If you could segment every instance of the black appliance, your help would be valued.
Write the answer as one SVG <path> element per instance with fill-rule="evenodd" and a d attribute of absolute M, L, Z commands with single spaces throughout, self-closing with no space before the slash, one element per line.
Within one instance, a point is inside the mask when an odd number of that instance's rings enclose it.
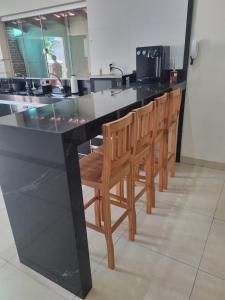
<path fill-rule="evenodd" d="M 12 92 L 12 89 L 11 80 L 9 79 L 4 78 L 6 79 L 0 79 L 0 93 L 3 94 Z"/>
<path fill-rule="evenodd" d="M 160 82 L 165 82 L 169 81 L 170 67 L 170 46 L 150 46 L 148 47 L 140 47 L 136 48 L 136 70 L 137 82 L 143 83 Z"/>

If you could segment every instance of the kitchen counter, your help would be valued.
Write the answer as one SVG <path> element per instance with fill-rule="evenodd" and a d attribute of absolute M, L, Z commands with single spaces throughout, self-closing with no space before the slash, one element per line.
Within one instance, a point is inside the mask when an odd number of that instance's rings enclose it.
<path fill-rule="evenodd" d="M 176 85 L 136 85 L 120 90 L 109 90 L 73 99 L 66 100 L 45 106 L 6 116 L 0 118 L 0 182 L 18 253 L 21 262 L 80 297 L 84 298 L 92 287 L 92 283 L 83 202 L 82 189 L 80 176 L 78 146 L 101 133 L 102 124 L 120 118 L 133 109 L 147 104 L 154 98 L 179 87 L 185 90 L 185 81 Z"/>
<path fill-rule="evenodd" d="M 55 99 L 44 97 L 31 97 L 25 102 L 30 103 L 37 104 L 47 103 L 46 99 L 52 104 L 41 107 L 1 118 L 0 120 L 0 124 L 15 127 L 62 134 L 73 129 L 83 127 L 89 123 L 92 122 L 98 123 L 98 120 L 111 114 L 121 114 L 121 110 L 129 111 L 133 108 L 141 106 L 148 102 L 149 100 L 174 88 L 180 87 L 183 89 L 185 86 L 185 82 L 180 83 L 172 86 L 169 84 L 153 84 L 137 85 L 135 84 L 128 88 L 110 90 L 94 93 L 80 97 L 67 99 Z M 17 97 L 25 98 L 26 97 L 18 96 Z"/>

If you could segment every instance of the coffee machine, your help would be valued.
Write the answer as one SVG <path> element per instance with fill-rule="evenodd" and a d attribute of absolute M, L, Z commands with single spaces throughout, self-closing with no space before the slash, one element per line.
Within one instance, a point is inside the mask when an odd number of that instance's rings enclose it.
<path fill-rule="evenodd" d="M 137 82 L 144 83 L 150 83 L 159 82 L 163 83 L 169 81 L 170 69 L 170 46 L 150 46 L 148 47 L 140 47 L 136 48 L 136 72 Z"/>

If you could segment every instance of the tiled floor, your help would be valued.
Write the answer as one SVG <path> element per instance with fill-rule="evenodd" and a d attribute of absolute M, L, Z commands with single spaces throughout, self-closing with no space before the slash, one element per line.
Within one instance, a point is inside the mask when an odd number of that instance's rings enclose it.
<path fill-rule="evenodd" d="M 86 299 L 91 300 L 109 300 L 113 299 L 122 300 L 126 299 L 133 300 L 183 300 L 187 299 L 196 300 L 225 300 L 225 172 L 211 169 L 196 167 L 182 164 L 177 166 L 177 173 L 175 178 L 169 180 L 169 188 L 167 192 L 156 194 L 156 207 L 150 217 L 145 214 L 145 196 L 138 204 L 138 230 L 135 243 L 127 240 L 127 223 L 123 224 L 114 235 L 116 262 L 116 268 L 113 272 L 106 267 L 106 251 L 104 237 L 98 233 L 88 230 L 88 235 L 93 281 L 93 288 Z M 70 293 L 26 267 L 19 263 L 3 199 L 0 192 L 0 300 L 73 300 L 78 299 Z M 84 194 L 87 198 L 90 191 L 84 190 Z M 91 217 L 90 211 L 87 217 Z"/>

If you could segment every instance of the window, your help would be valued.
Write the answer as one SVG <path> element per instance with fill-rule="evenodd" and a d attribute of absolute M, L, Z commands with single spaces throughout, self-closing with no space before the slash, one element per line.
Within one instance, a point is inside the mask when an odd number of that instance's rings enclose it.
<path fill-rule="evenodd" d="M 51 73 L 63 78 L 69 78 L 72 74 L 79 75 L 86 75 L 89 73 L 88 66 L 88 43 L 87 10 L 83 8 L 81 9 L 76 9 L 65 12 L 61 12 L 57 13 L 6 22 L 5 25 L 7 33 L 10 52 L 14 73 L 19 73 L 31 77 L 37 78 L 51 77 Z"/>

